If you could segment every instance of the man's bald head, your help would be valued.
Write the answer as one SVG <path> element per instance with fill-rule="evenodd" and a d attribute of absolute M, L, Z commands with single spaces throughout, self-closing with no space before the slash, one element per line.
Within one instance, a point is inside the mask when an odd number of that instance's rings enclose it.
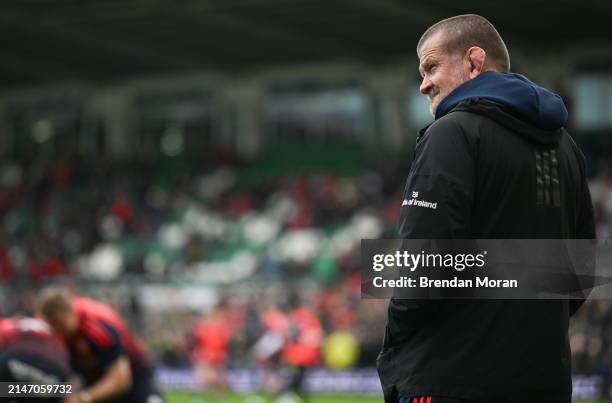
<path fill-rule="evenodd" d="M 486 53 L 486 58 L 489 69 L 502 72 L 508 72 L 510 69 L 510 60 L 507 48 L 503 40 L 493 25 L 485 18 L 475 14 L 468 14 L 453 17 L 440 21 L 427 29 L 420 39 L 417 45 L 417 53 L 419 57 L 423 46 L 427 40 L 435 36 L 442 38 L 441 45 L 445 51 L 450 55 L 457 56 L 463 56 L 468 49 L 475 46 L 483 49 Z"/>

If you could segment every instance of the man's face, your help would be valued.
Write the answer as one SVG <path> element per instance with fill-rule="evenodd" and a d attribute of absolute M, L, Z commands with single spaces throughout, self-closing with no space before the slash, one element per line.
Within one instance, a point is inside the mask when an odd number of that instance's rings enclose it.
<path fill-rule="evenodd" d="M 419 59 L 420 63 L 419 68 L 423 80 L 420 86 L 420 92 L 428 96 L 430 104 L 430 112 L 435 118 L 435 113 L 438 106 L 443 99 L 458 86 L 469 79 L 469 64 L 462 59 L 461 56 L 448 54 L 442 46 L 443 42 L 444 31 L 439 31 L 424 42 L 418 52 Z"/>
<path fill-rule="evenodd" d="M 78 317 L 76 313 L 73 309 L 69 309 L 56 312 L 52 317 L 45 318 L 49 324 L 54 330 L 56 332 L 64 337 L 69 338 L 75 333 L 78 327 Z"/>

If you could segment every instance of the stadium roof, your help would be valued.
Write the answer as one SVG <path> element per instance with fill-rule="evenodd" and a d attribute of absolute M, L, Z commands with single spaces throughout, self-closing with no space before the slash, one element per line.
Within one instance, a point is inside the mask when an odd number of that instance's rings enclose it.
<path fill-rule="evenodd" d="M 328 62 L 392 63 L 401 60 L 412 60 L 416 40 L 425 28 L 441 18 L 468 12 L 476 12 L 490 19 L 508 42 L 512 55 L 519 49 L 527 59 L 545 57 L 557 64 L 603 68 L 612 67 L 612 6 L 606 1 L 585 0 L 569 2 L 537 1 L 481 0 L 466 2 L 438 0 L 220 0 L 216 1 L 176 0 L 5 0 L 0 15 L 1 43 L 0 88 L 67 81 L 102 81 L 163 74 L 202 71 L 237 73 L 275 66 Z"/>

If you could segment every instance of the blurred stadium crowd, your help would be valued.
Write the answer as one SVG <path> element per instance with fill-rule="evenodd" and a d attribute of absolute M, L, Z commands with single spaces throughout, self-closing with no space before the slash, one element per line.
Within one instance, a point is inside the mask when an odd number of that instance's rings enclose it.
<path fill-rule="evenodd" d="M 347 173 L 293 173 L 282 170 L 268 176 L 256 161 L 246 161 L 225 150 L 201 165 L 185 166 L 177 159 L 164 162 L 109 162 L 103 157 L 90 159 L 68 158 L 45 163 L 37 161 L 5 162 L 0 168 L 0 288 L 0 315 L 30 314 L 36 288 L 53 281 L 69 284 L 80 292 L 93 294 L 117 307 L 154 351 L 160 366 L 197 369 L 204 383 L 223 386 L 223 368 L 263 367 L 281 362 L 299 367 L 324 365 L 336 368 L 373 365 L 384 329 L 386 301 L 361 300 L 358 265 L 360 238 L 394 237 L 407 163 L 403 161 Z M 612 302 L 592 300 L 573 319 L 570 336 L 576 374 L 612 374 Z M 603 168 L 590 181 L 596 212 L 599 239 L 612 236 L 612 175 Z M 204 297 L 179 295 L 179 290 L 148 299 L 142 285 L 201 286 Z M 130 284 L 128 288 L 113 285 Z"/>
<path fill-rule="evenodd" d="M 10 163 L 2 166 L 0 200 L 3 234 L 0 246 L 0 278 L 4 286 L 0 314 L 32 313 L 35 288 L 54 281 L 70 284 L 82 293 L 91 294 L 88 285 L 106 282 L 110 285 L 136 279 L 155 284 L 178 282 L 214 286 L 213 299 L 195 307 L 171 299 L 161 302 L 175 308 L 160 310 L 141 301 L 137 287 L 123 294 L 108 286 L 95 295 L 118 307 L 157 354 L 161 366 L 201 368 L 207 383 L 221 383 L 214 368 L 262 366 L 273 360 L 301 366 L 326 364 L 337 367 L 356 365 L 371 366 L 378 351 L 385 319 L 385 301 L 361 302 L 357 255 L 361 238 L 392 236 L 400 201 L 402 170 L 387 167 L 390 173 L 383 178 L 383 171 L 369 170 L 348 177 L 332 174 L 265 177 L 253 178 L 253 166 L 226 154 L 227 163 L 203 167 L 197 172 L 179 170 L 185 177 L 166 178 L 174 169 L 137 163 L 109 164 L 105 161 L 63 160 L 47 165 Z M 322 358 L 325 338 L 339 331 L 349 332 L 338 338 L 340 350 L 346 346 L 354 352 L 334 361 L 333 352 Z M 362 360 L 358 361 L 356 339 L 360 346 Z M 281 343 L 269 334 L 281 335 Z"/>

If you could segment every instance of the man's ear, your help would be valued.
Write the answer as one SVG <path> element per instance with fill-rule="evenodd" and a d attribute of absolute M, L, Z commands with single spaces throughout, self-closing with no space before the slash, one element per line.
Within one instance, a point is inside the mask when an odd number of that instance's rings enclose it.
<path fill-rule="evenodd" d="M 477 77 L 481 73 L 485 71 L 486 53 L 482 48 L 474 46 L 467 50 L 467 60 L 469 64 L 469 75 L 470 79 Z"/>

